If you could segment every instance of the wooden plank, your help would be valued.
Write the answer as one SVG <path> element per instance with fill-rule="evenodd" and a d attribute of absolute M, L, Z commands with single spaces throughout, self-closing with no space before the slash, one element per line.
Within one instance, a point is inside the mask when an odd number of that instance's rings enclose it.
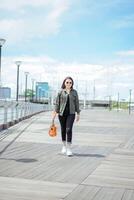
<path fill-rule="evenodd" d="M 75 187 L 77 187 L 77 185 L 75 184 L 66 184 L 53 182 L 37 181 L 23 179 L 15 178 L 4 177 L 0 177 L 0 199 L 5 200 L 9 199 L 12 200 L 16 199 L 18 200 L 22 199 L 33 200 L 41 200 L 45 199 L 50 200 L 56 200 L 61 199 L 68 195 L 71 191 L 72 192 Z"/>
<path fill-rule="evenodd" d="M 124 194 L 122 198 L 122 200 L 134 200 L 134 190 L 125 190 Z"/>
<path fill-rule="evenodd" d="M 101 187 L 89 186 L 80 185 L 74 189 L 71 194 L 70 194 L 64 199 L 67 200 L 93 200 L 97 193 L 99 192 L 100 188 Z"/>
<path fill-rule="evenodd" d="M 83 180 L 83 184 L 88 185 L 93 185 L 103 187 L 112 187 L 119 188 L 130 189 L 134 189 L 134 179 L 122 178 L 111 176 L 113 177 L 107 176 L 102 175 L 104 176 L 99 175 L 101 176 L 95 175 L 90 175 L 87 179 L 86 178 L 84 182 Z"/>
<path fill-rule="evenodd" d="M 114 188 L 106 188 L 108 187 L 104 188 L 104 187 L 91 186 L 80 185 L 74 189 L 71 194 L 70 194 L 64 199 L 67 200 L 74 200 L 78 199 L 83 200 L 122 200 L 122 198 L 124 194 L 124 189 Z"/>
<path fill-rule="evenodd" d="M 94 198 L 92 199 L 95 200 L 122 200 L 122 197 L 124 193 L 124 190 L 123 189 L 113 188 L 103 188 L 105 187 L 101 188 Z"/>

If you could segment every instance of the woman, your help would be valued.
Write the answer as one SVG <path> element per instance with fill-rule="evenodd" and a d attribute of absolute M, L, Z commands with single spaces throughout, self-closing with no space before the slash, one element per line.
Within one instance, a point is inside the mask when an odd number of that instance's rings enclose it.
<path fill-rule="evenodd" d="M 62 154 L 66 154 L 67 156 L 71 156 L 73 155 L 71 150 L 72 136 L 72 129 L 75 118 L 75 113 L 76 115 L 76 121 L 80 120 L 79 119 L 80 112 L 79 105 L 79 100 L 78 96 L 77 91 L 73 89 L 74 80 L 70 77 L 66 77 L 63 82 L 61 87 L 62 89 L 58 94 L 56 100 L 55 110 L 53 116 L 53 120 L 54 120 L 57 114 L 60 122 L 61 128 L 61 134 L 63 145 L 61 152 Z"/>

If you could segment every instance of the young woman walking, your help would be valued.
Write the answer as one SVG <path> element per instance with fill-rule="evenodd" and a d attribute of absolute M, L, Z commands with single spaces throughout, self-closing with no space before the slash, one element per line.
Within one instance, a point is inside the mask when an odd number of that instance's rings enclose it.
<path fill-rule="evenodd" d="M 53 115 L 53 121 L 58 113 L 58 116 L 61 127 L 61 135 L 63 146 L 61 152 L 62 154 L 66 154 L 68 156 L 72 156 L 73 154 L 71 150 L 72 138 L 72 132 L 73 124 L 76 117 L 76 121 L 78 121 L 80 117 L 79 100 L 77 91 L 74 89 L 73 88 L 74 82 L 72 78 L 70 77 L 66 77 L 63 82 L 61 88 L 61 90 L 57 95 L 55 109 Z"/>

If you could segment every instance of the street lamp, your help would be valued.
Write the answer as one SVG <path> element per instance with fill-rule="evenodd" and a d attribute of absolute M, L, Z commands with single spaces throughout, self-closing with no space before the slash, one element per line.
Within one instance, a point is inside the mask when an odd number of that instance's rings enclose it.
<path fill-rule="evenodd" d="M 7 41 L 4 39 L 0 38 L 0 88 L 2 84 L 1 77 L 1 51 L 3 44 Z"/>
<path fill-rule="evenodd" d="M 93 100 L 95 100 L 96 92 L 95 80 L 94 79 L 93 91 Z"/>
<path fill-rule="evenodd" d="M 32 79 L 32 101 L 33 103 L 34 95 L 34 83 L 35 79 Z"/>
<path fill-rule="evenodd" d="M 25 72 L 25 103 L 27 100 L 27 81 L 29 73 L 30 72 Z"/>
<path fill-rule="evenodd" d="M 41 87 L 37 88 L 39 89 L 39 103 L 41 101 L 42 93 L 42 88 Z"/>
<path fill-rule="evenodd" d="M 132 93 L 132 89 L 130 89 L 129 92 L 129 114 L 131 114 L 131 101 Z"/>
<path fill-rule="evenodd" d="M 109 96 L 109 111 L 113 110 L 112 109 L 112 98 L 110 94 Z"/>
<path fill-rule="evenodd" d="M 107 99 L 108 103 L 109 111 L 113 110 L 112 109 L 112 96 L 110 95 L 104 97 L 108 97 L 108 101 Z"/>
<path fill-rule="evenodd" d="M 22 62 L 20 61 L 16 61 L 15 63 L 17 66 L 17 82 L 16 95 L 16 101 L 18 101 L 19 91 L 19 68 Z"/>
<path fill-rule="evenodd" d="M 119 112 L 120 105 L 119 101 L 120 103 L 120 98 L 119 94 L 120 95 L 118 91 L 118 96 L 117 103 L 117 112 Z"/>

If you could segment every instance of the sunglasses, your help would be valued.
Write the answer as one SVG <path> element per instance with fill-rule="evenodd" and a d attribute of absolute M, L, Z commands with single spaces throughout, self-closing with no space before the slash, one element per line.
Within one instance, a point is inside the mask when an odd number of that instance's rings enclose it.
<path fill-rule="evenodd" d="M 69 81 L 65 82 L 67 84 L 72 84 L 72 82 L 67 82 Z"/>

